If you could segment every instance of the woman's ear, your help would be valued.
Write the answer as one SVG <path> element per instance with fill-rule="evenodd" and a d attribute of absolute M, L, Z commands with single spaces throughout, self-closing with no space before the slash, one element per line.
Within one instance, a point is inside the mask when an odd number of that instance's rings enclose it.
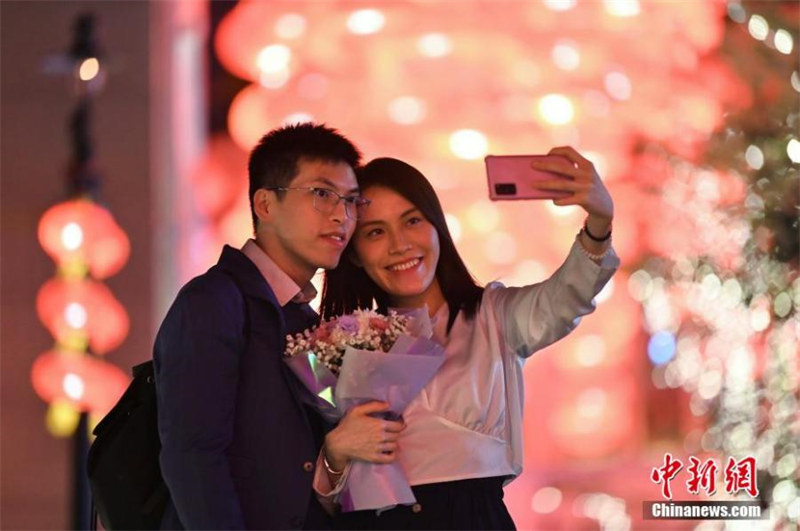
<path fill-rule="evenodd" d="M 270 208 L 274 197 L 274 193 L 268 190 L 261 188 L 256 191 L 253 197 L 253 209 L 257 218 L 262 221 L 268 221 L 270 217 Z"/>

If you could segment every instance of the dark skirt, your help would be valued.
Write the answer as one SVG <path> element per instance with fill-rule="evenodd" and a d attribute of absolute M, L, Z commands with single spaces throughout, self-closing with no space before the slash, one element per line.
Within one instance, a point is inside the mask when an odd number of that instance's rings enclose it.
<path fill-rule="evenodd" d="M 491 477 L 422 485 L 411 487 L 418 503 L 413 506 L 400 506 L 377 515 L 375 511 L 360 511 L 338 514 L 334 520 L 334 530 L 396 530 L 403 529 L 426 530 L 510 530 L 516 529 L 503 501 L 503 477 Z"/>

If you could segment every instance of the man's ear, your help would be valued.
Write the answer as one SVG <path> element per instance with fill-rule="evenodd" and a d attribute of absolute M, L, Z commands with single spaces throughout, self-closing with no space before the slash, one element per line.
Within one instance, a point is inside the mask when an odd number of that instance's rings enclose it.
<path fill-rule="evenodd" d="M 254 212 L 257 218 L 262 221 L 268 221 L 271 217 L 271 208 L 275 197 L 273 192 L 262 188 L 254 192 L 253 201 L 253 206 Z"/>

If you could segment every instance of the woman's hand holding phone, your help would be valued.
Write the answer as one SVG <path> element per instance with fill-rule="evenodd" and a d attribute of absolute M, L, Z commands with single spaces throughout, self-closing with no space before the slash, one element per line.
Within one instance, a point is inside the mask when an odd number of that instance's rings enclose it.
<path fill-rule="evenodd" d="M 593 164 L 574 149 L 568 146 L 553 148 L 548 155 L 557 155 L 563 158 L 564 162 L 557 160 L 537 161 L 531 162 L 537 170 L 544 171 L 571 178 L 567 179 L 556 177 L 549 180 L 537 181 L 531 185 L 541 189 L 569 192 L 570 196 L 555 199 L 553 203 L 559 206 L 574 205 L 582 207 L 588 213 L 587 224 L 592 234 L 603 235 L 609 232 L 614 214 L 613 200 Z"/>
<path fill-rule="evenodd" d="M 555 155 L 490 155 L 485 158 L 490 200 L 553 199 L 567 197 L 571 194 L 565 191 L 550 190 L 536 186 L 536 182 L 547 181 L 559 178 L 558 174 L 537 169 L 537 164 L 544 162 L 558 162 L 561 158 Z M 569 177 L 559 177 L 564 180 Z"/>
<path fill-rule="evenodd" d="M 494 200 L 513 199 L 552 199 L 556 206 L 578 205 L 588 213 L 587 225 L 591 234 L 604 235 L 610 231 L 614 212 L 613 200 L 592 163 L 573 148 L 567 146 L 554 148 L 545 156 L 540 155 L 518 156 L 486 156 L 487 173 L 489 184 L 490 198 Z"/>

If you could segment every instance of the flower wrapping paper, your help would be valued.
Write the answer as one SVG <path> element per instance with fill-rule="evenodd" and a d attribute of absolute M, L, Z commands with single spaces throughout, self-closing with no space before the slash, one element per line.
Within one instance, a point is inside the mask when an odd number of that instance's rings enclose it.
<path fill-rule="evenodd" d="M 406 333 L 400 335 L 388 352 L 358 349 L 350 346 L 346 348 L 338 378 L 310 351 L 286 358 L 286 362 L 306 390 L 304 401 L 317 409 L 327 421 L 335 422 L 354 406 L 374 400 L 384 401 L 389 404 L 388 418 L 399 418 L 408 405 L 422 390 L 444 361 L 444 347 L 431 339 L 432 328 L 426 307 L 403 314 L 411 317 Z M 404 471 L 398 462 L 387 464 L 374 464 L 363 461 L 353 461 L 340 498 L 341 510 L 345 512 L 364 510 L 384 511 L 398 505 L 412 504 L 416 502 Z"/>

